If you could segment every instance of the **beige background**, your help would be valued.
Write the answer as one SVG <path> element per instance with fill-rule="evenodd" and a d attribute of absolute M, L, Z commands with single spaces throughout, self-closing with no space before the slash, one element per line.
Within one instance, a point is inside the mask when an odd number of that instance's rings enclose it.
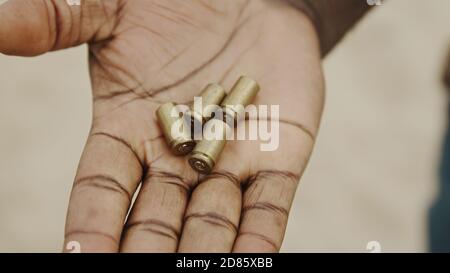
<path fill-rule="evenodd" d="M 367 241 L 379 240 L 383 251 L 391 252 L 406 251 L 426 251 L 426 213 L 437 186 L 436 167 L 438 163 L 441 138 L 445 124 L 445 95 L 439 79 L 444 57 L 450 43 L 450 0 L 396 0 L 379 7 L 358 26 L 324 63 L 327 85 L 327 104 L 320 135 L 310 165 L 303 178 L 293 207 L 283 248 L 284 252 L 325 251 L 366 252 Z M 30 59 L 0 56 L 0 252 L 53 252 L 61 249 L 66 208 L 72 181 L 89 127 L 91 110 L 86 48 L 81 47 Z"/>

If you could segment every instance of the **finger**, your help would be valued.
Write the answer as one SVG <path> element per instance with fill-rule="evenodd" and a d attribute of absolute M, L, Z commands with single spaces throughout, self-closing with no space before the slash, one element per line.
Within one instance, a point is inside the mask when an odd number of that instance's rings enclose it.
<path fill-rule="evenodd" d="M 241 222 L 237 238 L 233 248 L 233 252 L 278 252 L 282 243 L 286 227 L 289 212 L 294 196 L 299 177 L 293 173 L 278 171 L 260 171 L 247 182 L 246 189 L 244 193 Z"/>
<path fill-rule="evenodd" d="M 230 252 L 237 233 L 242 199 L 239 178 L 230 173 L 218 171 L 209 175 L 207 179 L 199 184 L 195 189 L 185 215 L 185 221 L 178 252 Z"/>
<path fill-rule="evenodd" d="M 65 48 L 93 40 L 99 40 L 107 38 L 110 34 L 114 25 L 114 19 L 118 1 L 92 0 L 81 0 L 80 5 L 69 5 L 76 1 L 54 0 L 10 0 L 0 6 L 0 52 L 5 54 L 14 55 L 31 56 L 41 54 L 53 50 Z"/>
<path fill-rule="evenodd" d="M 71 195 L 66 223 L 65 244 L 75 240 L 80 244 L 82 252 L 117 252 L 119 248 L 119 242 L 123 226 L 132 197 L 142 177 L 142 166 L 136 153 L 127 142 L 117 137 L 103 133 L 96 133 L 89 138 L 81 159 Z"/>
<path fill-rule="evenodd" d="M 122 239 L 121 248 L 121 252 L 176 252 L 179 238 L 181 232 L 183 216 L 186 208 L 191 183 L 185 181 L 182 177 L 170 173 L 151 170 L 148 175 L 148 177 L 143 183 L 140 191 L 129 217 Z"/>

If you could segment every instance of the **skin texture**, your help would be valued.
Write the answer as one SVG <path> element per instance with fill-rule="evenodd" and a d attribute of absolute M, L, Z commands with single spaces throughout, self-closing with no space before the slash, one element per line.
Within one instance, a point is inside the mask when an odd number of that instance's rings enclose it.
<path fill-rule="evenodd" d="M 324 89 L 319 45 L 313 25 L 307 17 L 284 1 L 258 0 L 238 0 L 230 1 L 84 0 L 80 6 L 68 6 L 64 0 L 11 0 L 0 7 L 0 53 L 31 56 L 88 42 L 93 98 L 93 112 L 92 127 L 77 171 L 68 209 L 64 242 L 79 241 L 84 252 L 278 252 L 282 244 L 289 212 L 299 180 L 307 164 L 317 133 L 323 106 Z M 190 168 L 185 157 L 175 157 L 169 151 L 155 118 L 155 110 L 163 102 L 188 103 L 209 82 L 219 82 L 228 90 L 242 73 L 258 81 L 262 88 L 254 104 L 280 104 L 280 146 L 275 152 L 260 152 L 258 141 L 232 141 L 228 143 L 213 173 L 207 176 L 200 176 Z M 132 207 L 131 202 L 140 184 L 140 190 Z"/>

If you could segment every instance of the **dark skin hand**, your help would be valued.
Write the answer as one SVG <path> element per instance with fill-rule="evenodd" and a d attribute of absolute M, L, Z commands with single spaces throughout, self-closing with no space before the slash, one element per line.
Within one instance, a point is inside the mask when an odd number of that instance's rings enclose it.
<path fill-rule="evenodd" d="M 310 157 L 322 113 L 324 92 L 319 45 L 314 28 L 306 16 L 283 1 L 257 0 L 214 1 L 108 0 L 83 0 L 80 6 L 70 6 L 63 0 L 11 0 L 0 6 L 0 52 L 12 55 L 32 56 L 85 43 L 89 43 L 89 55 L 93 97 L 93 114 L 92 127 L 78 169 L 70 199 L 64 241 L 79 241 L 83 252 L 276 252 L 281 248 L 290 209 L 298 183 Z M 260 82 L 261 90 L 256 100 L 255 105 L 280 105 L 280 147 L 274 152 L 262 152 L 258 141 L 229 141 L 213 173 L 207 176 L 200 176 L 189 167 L 186 157 L 175 157 L 169 151 L 155 118 L 155 111 L 162 102 L 188 103 L 209 82 L 219 82 L 228 90 L 242 73 Z M 140 190 L 132 207 L 131 201 L 140 184 Z"/>

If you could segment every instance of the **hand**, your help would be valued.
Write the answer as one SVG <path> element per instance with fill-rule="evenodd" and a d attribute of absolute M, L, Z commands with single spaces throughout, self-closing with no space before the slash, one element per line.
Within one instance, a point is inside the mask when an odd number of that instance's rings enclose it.
<path fill-rule="evenodd" d="M 66 224 L 65 242 L 79 241 L 82 251 L 123 252 L 277 252 L 281 246 L 292 201 L 301 175 L 306 167 L 317 132 L 322 110 L 324 89 L 319 48 L 315 30 L 307 17 L 283 1 L 256 0 L 214 1 L 102 0 L 83 0 L 80 6 L 70 6 L 64 0 L 11 0 L 0 7 L 0 53 L 31 56 L 88 42 L 94 106 L 92 128 L 81 159 L 71 195 Z M 191 169 L 184 157 L 175 157 L 169 151 L 155 118 L 155 110 L 163 102 L 187 103 L 208 83 L 217 82 L 229 89 L 242 73 L 260 82 L 261 90 L 254 104 L 280 105 L 280 147 L 274 152 L 260 152 L 259 141 L 229 141 L 212 175 L 202 177 Z M 136 201 L 130 205 L 136 192 Z"/>

